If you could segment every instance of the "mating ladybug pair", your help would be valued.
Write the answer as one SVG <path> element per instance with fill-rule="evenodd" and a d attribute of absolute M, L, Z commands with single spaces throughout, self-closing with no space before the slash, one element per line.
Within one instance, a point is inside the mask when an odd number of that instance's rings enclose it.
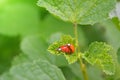
<path fill-rule="evenodd" d="M 73 45 L 71 44 L 68 44 L 60 46 L 57 50 L 60 52 L 63 52 L 67 54 L 71 54 L 74 53 L 75 49 Z"/>

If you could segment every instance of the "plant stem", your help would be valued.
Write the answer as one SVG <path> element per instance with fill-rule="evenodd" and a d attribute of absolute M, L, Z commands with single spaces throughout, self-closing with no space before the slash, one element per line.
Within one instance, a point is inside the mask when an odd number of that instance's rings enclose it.
<path fill-rule="evenodd" d="M 78 49 L 79 42 L 78 44 L 78 39 L 77 28 L 77 24 L 75 22 L 74 26 L 74 30 L 75 40 L 75 44 L 77 47 Z"/>
<path fill-rule="evenodd" d="M 83 62 L 80 54 L 80 57 L 78 53 L 80 64 L 80 68 L 81 68 L 84 79 L 84 80 L 88 80 L 88 74 L 87 76 L 86 66 Z M 77 29 L 77 25 L 78 24 L 74 23 L 74 31 L 75 37 L 75 41 L 76 45 L 75 43 L 76 47 L 76 52 L 79 53 L 80 52 L 79 47 L 78 36 Z"/>
<path fill-rule="evenodd" d="M 81 68 L 84 79 L 84 80 L 88 80 L 88 77 L 86 69 L 86 65 L 83 63 L 81 58 L 79 58 L 80 64 L 80 68 Z"/>

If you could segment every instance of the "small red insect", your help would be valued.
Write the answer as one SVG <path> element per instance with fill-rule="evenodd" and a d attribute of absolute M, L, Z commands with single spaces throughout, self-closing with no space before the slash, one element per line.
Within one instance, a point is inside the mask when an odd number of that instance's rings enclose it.
<path fill-rule="evenodd" d="M 75 48 L 74 47 L 72 44 L 68 44 L 61 46 L 56 50 L 63 52 L 67 54 L 70 54 L 74 53 Z"/>

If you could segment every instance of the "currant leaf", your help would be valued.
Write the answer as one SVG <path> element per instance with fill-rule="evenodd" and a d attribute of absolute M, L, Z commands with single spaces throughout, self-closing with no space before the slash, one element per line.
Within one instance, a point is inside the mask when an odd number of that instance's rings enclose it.
<path fill-rule="evenodd" d="M 78 58 L 75 52 L 70 54 L 66 54 L 65 52 L 59 51 L 58 50 L 59 47 L 63 45 L 70 44 L 74 45 L 75 47 L 75 39 L 68 35 L 64 35 L 60 38 L 61 39 L 57 41 L 52 44 L 48 47 L 48 51 L 53 54 L 60 55 L 64 55 L 70 64 L 76 62 Z"/>
<path fill-rule="evenodd" d="M 17 63 L 17 65 L 12 65 L 12 66 L 9 71 L 0 76 L 0 80 L 65 80 L 65 78 L 61 70 L 56 66 L 51 64 L 47 61 L 42 59 L 37 59 L 35 60 L 28 60 L 22 63 Z"/>
<path fill-rule="evenodd" d="M 60 69 L 46 61 L 47 60 L 43 60 L 39 59 L 41 60 L 36 60 L 28 62 L 23 63 L 12 67 L 10 70 L 10 74 L 14 76 L 15 80 L 42 80 L 40 79 L 45 80 L 65 80 L 65 79 Z"/>
<path fill-rule="evenodd" d="M 63 54 L 63 52 L 59 52 L 57 49 L 61 46 L 67 44 L 73 44 L 74 46 L 75 42 L 75 39 L 68 35 L 62 35 L 62 38 L 61 36 L 60 40 L 57 41 L 52 44 L 48 47 L 48 50 L 50 53 L 60 55 L 58 54 Z"/>
<path fill-rule="evenodd" d="M 77 61 L 78 57 L 76 54 L 71 54 L 73 55 L 65 55 L 66 59 L 68 60 L 69 64 L 71 64 Z"/>
<path fill-rule="evenodd" d="M 74 23 L 81 24 L 94 24 L 94 23 L 102 21 L 108 18 L 108 14 L 115 6 L 116 0 L 39 0 L 37 4 L 38 4 L 38 6 L 46 8 L 49 12 L 56 16 L 57 16 L 62 19 L 62 20 L 67 21 Z"/>
<path fill-rule="evenodd" d="M 103 70 L 103 72 L 107 73 L 105 74 L 113 75 L 115 71 L 115 59 L 114 61 L 112 54 L 111 56 L 111 52 L 113 52 L 113 48 L 109 45 L 105 44 L 107 43 L 99 42 L 93 42 L 89 47 L 87 51 L 86 51 L 84 56 L 83 57 L 87 62 L 93 65 L 97 66 Z"/>

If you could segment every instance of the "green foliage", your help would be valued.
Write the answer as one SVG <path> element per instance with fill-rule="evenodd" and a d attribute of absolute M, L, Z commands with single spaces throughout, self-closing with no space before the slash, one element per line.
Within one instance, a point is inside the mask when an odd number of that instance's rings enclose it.
<path fill-rule="evenodd" d="M 115 23 L 114 25 L 114 21 L 113 23 L 112 20 L 108 19 L 110 20 L 105 21 L 107 22 L 103 22 L 102 21 L 101 26 L 103 26 L 105 30 L 105 34 L 104 35 L 106 39 L 107 42 L 112 45 L 112 48 L 113 46 L 116 52 L 117 52 L 117 51 L 120 46 L 120 42 L 119 44 L 120 40 L 120 36 L 119 38 L 120 32 L 116 27 L 117 27 Z M 116 55 L 115 53 L 114 55 Z"/>
<path fill-rule="evenodd" d="M 39 35 L 36 35 L 27 37 L 25 39 L 24 38 L 21 44 L 21 49 L 28 58 L 32 60 L 41 58 L 42 59 L 49 61 L 49 62 L 58 66 L 63 66 L 67 65 L 67 62 L 63 56 L 59 56 L 58 58 L 58 56 L 54 56 L 54 55 L 48 53 L 47 51 L 48 45 L 44 38 Z"/>
<path fill-rule="evenodd" d="M 99 69 L 97 67 L 89 66 L 87 70 L 89 75 L 89 79 L 92 80 L 104 80 L 104 77 L 102 77 L 106 74 L 102 74 L 104 73 Z M 101 75 L 102 75 L 102 76 L 101 77 Z"/>
<path fill-rule="evenodd" d="M 40 60 L 28 61 L 21 64 L 15 65 L 10 69 L 9 75 L 4 75 L 0 78 L 3 80 L 5 80 L 8 76 L 9 78 L 9 80 L 21 80 L 21 79 L 24 80 L 35 80 L 33 79 L 38 80 L 42 80 L 40 79 L 45 80 L 65 80 L 65 79 L 60 69 L 59 70 L 56 66 L 52 65 L 46 61 L 39 59 Z M 12 76 L 12 79 L 11 78 Z"/>
<path fill-rule="evenodd" d="M 102 42 L 95 42 L 91 44 L 88 49 L 85 53 L 85 55 L 83 56 L 85 60 L 89 63 L 93 65 L 96 65 L 102 69 L 106 74 L 113 75 L 115 71 L 115 63 L 113 57 L 112 59 L 112 55 L 110 55 L 111 50 L 112 52 L 112 47 Z"/>
<path fill-rule="evenodd" d="M 120 31 L 120 20 L 116 17 L 115 16 L 112 20 L 113 22 Z"/>
<path fill-rule="evenodd" d="M 119 64 L 120 62 L 120 47 L 117 52 L 118 60 Z"/>
<path fill-rule="evenodd" d="M 21 44 L 21 48 L 24 53 L 31 59 L 34 60 L 35 58 L 39 59 L 40 57 L 47 58 L 49 59 L 50 58 L 46 56 L 49 56 L 45 53 L 47 53 L 46 48 L 47 48 L 47 44 L 44 39 L 40 36 L 38 35 L 34 35 L 36 36 L 31 36 L 27 37 L 24 39 L 23 40 Z M 34 54 L 33 55 L 33 53 L 34 53 Z"/>
<path fill-rule="evenodd" d="M 31 80 L 35 79 L 36 80 L 41 80 L 39 79 L 47 80 L 45 79 L 50 80 L 65 80 L 60 70 L 56 67 L 52 65 L 46 61 L 40 60 L 36 61 L 30 62 L 32 61 L 25 63 L 15 66 L 13 66 L 10 71 L 11 74 L 14 75 L 15 79 L 19 80 L 23 79 L 27 79 L 26 80 L 28 79 Z M 40 75 L 41 74 L 43 75 Z M 26 77 L 23 77 L 24 76 Z"/>
<path fill-rule="evenodd" d="M 17 65 L 21 63 L 27 62 L 31 60 L 26 54 L 22 53 L 19 54 L 19 55 L 14 58 L 11 64 L 13 65 L 11 66 Z"/>
<path fill-rule="evenodd" d="M 65 54 L 63 52 L 59 52 L 57 49 L 61 46 L 67 44 L 71 44 L 75 45 L 75 41 L 71 36 L 67 35 L 63 35 L 60 39 L 60 40 L 55 42 L 51 45 L 49 46 L 48 51 L 52 53 L 53 54 Z"/>
<path fill-rule="evenodd" d="M 49 46 L 48 50 L 50 53 L 59 55 L 62 54 L 65 56 L 69 63 L 73 63 L 77 61 L 78 58 L 76 53 L 74 52 L 73 54 L 69 55 L 63 52 L 59 52 L 57 49 L 61 46 L 67 44 L 71 44 L 75 46 L 75 39 L 68 35 L 63 35 L 60 39 L 60 40 L 55 42 Z"/>
<path fill-rule="evenodd" d="M 71 68 L 67 66 L 68 67 L 62 67 L 61 69 L 63 72 L 66 78 L 66 80 L 82 80 L 79 73 L 79 76 L 74 73 L 73 72 Z M 77 69 L 79 69 L 78 67 Z M 80 72 L 79 70 L 78 72 Z M 72 64 L 71 63 L 71 65 L 72 65 Z M 74 63 L 74 65 L 75 65 L 75 64 Z M 75 67 L 74 66 L 74 68 L 75 68 Z M 69 73 L 70 73 L 70 74 L 69 75 Z"/>
<path fill-rule="evenodd" d="M 39 0 L 37 4 L 38 4 L 38 6 L 46 8 L 48 11 L 56 16 L 57 16 L 63 20 L 65 21 L 69 21 L 73 23 L 84 24 L 93 24 L 97 22 L 99 22 L 106 19 L 107 17 L 108 19 L 108 13 L 114 8 L 115 4 L 115 0 L 103 0 L 105 1 L 101 0 L 71 0 L 73 1 L 69 0 L 51 0 L 53 1 L 45 0 Z"/>
<path fill-rule="evenodd" d="M 14 37 L 7 36 L 3 35 L 0 34 L 0 74 L 7 70 L 8 70 L 11 65 L 12 58 L 20 52 L 19 46 L 20 42 L 20 38 L 18 36 Z"/>
<path fill-rule="evenodd" d="M 10 72 L 8 72 L 4 73 L 4 74 L 0 76 L 0 80 L 14 80 L 14 78 L 8 73 Z"/>
<path fill-rule="evenodd" d="M 108 71 L 108 74 L 116 73 L 111 76 L 106 75 L 100 70 L 92 66 L 86 64 L 88 76 L 89 76 L 89 80 L 120 80 L 120 64 L 116 62 L 120 60 L 119 59 L 120 37 L 119 27 L 119 23 L 118 18 L 115 18 L 104 21 L 108 16 L 109 12 L 114 8 L 115 4 L 115 0 L 39 0 L 37 3 L 37 0 L 0 0 L 0 75 L 0 80 L 83 80 L 83 76 L 81 70 L 79 70 L 80 66 L 77 61 L 78 57 L 84 57 L 84 59 L 103 69 Z M 73 23 L 84 24 L 84 25 L 78 25 L 78 35 L 80 50 L 80 54 L 87 49 L 85 56 L 76 55 L 77 49 L 73 55 L 67 55 L 64 53 L 57 53 L 59 56 L 51 54 L 47 51 L 48 46 L 52 43 L 57 43 L 55 49 L 63 45 L 71 42 L 76 47 L 74 38 L 71 37 L 74 35 L 73 28 L 73 24 L 64 22 L 64 21 L 68 21 Z M 107 49 L 106 44 L 101 46 L 97 45 L 93 46 L 94 47 L 89 49 L 88 44 L 94 41 L 105 41 L 111 45 L 112 45 L 115 50 L 115 54 L 112 50 L 107 52 L 103 48 Z M 96 46 L 97 46 L 97 52 L 93 54 L 90 53 L 88 54 L 93 57 L 90 58 L 86 56 L 87 52 L 93 52 Z M 66 34 L 71 35 L 71 36 L 67 36 L 61 39 L 61 35 Z M 59 18 L 63 20 L 58 19 L 49 14 L 48 11 Z M 86 25 L 87 24 L 93 24 L 97 22 L 102 22 L 94 25 Z M 51 48 L 50 52 L 56 53 L 53 48 Z M 96 59 L 102 63 L 95 64 Z M 67 61 L 74 64 L 69 65 L 67 62 Z M 36 3 L 41 6 L 40 9 L 36 4 Z M 114 67 L 115 69 L 117 71 L 114 71 Z M 118 52 L 117 54 L 116 56 L 116 52 Z M 94 61 L 90 59 L 94 59 Z M 97 43 L 100 44 L 102 43 Z M 115 61 L 113 62 L 110 61 Z"/>
<path fill-rule="evenodd" d="M 115 71 L 115 64 L 112 54 L 111 56 L 111 52 L 113 52 L 113 50 L 111 46 L 106 44 L 102 42 L 95 42 L 91 44 L 88 49 L 82 57 L 90 63 L 90 64 L 98 66 L 103 70 L 106 74 L 113 75 Z M 55 42 L 49 46 L 48 51 L 52 53 L 53 54 L 57 54 L 57 55 L 61 54 L 65 54 L 64 55 L 68 61 L 69 63 L 73 63 L 77 61 L 78 57 L 81 57 L 75 53 L 71 55 L 66 54 L 63 52 L 59 52 L 57 49 L 62 45 L 68 44 L 68 43 L 72 44 L 71 43 L 73 44 L 74 40 L 71 40 L 73 39 L 69 36 L 65 35 L 61 37 L 59 41 Z"/>

